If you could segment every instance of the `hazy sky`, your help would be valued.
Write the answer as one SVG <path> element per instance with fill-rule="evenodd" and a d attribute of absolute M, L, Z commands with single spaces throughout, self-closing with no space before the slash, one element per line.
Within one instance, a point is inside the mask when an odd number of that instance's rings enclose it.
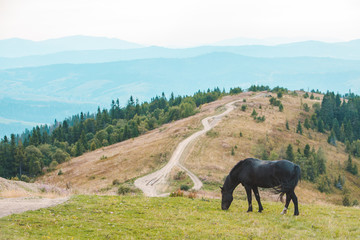
<path fill-rule="evenodd" d="M 360 38 L 360 0 L 220 0 L 110 0 L 0 0 L 0 39 L 11 38 L 15 37 L 36 40 L 41 40 L 72 35 L 84 35 L 113 37 L 148 45 L 183 46 L 211 43 L 226 39 L 242 37 L 251 38 L 269 38 L 276 37 L 296 39 L 307 39 L 331 41 L 338 40 L 349 40 Z"/>

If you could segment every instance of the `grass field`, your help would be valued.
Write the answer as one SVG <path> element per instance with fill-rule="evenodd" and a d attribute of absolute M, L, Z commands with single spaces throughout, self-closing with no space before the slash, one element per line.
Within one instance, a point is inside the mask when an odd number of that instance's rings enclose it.
<path fill-rule="evenodd" d="M 296 217 L 292 215 L 293 208 L 291 203 L 288 215 L 280 215 L 283 205 L 279 202 L 264 202 L 264 213 L 254 212 L 246 214 L 247 202 L 236 199 L 228 211 L 221 211 L 220 206 L 220 200 L 198 199 L 191 199 L 183 197 L 173 198 L 150 198 L 138 196 L 111 196 L 79 195 L 71 198 L 67 203 L 50 208 L 27 212 L 6 217 L 0 219 L 0 239 L 7 239 L 311 239 L 360 239 L 360 209 L 328 205 L 300 205 L 300 216 Z"/>

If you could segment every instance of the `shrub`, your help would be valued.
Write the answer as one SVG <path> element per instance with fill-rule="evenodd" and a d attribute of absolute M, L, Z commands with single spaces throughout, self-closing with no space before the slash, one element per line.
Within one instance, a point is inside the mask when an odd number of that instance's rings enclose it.
<path fill-rule="evenodd" d="M 58 166 L 58 162 L 55 160 L 54 160 L 50 163 L 49 167 L 52 171 L 53 170 Z"/>
<path fill-rule="evenodd" d="M 30 178 L 27 176 L 23 174 L 22 176 L 21 174 L 20 180 L 26 182 L 30 182 Z"/>
<path fill-rule="evenodd" d="M 131 190 L 129 187 L 125 186 L 120 186 L 118 189 L 118 194 L 120 195 L 124 195 L 130 192 Z"/>
<path fill-rule="evenodd" d="M 178 173 L 174 176 L 174 180 L 184 180 L 186 177 L 186 173 L 184 171 L 181 171 L 177 172 Z"/>
<path fill-rule="evenodd" d="M 114 185 L 120 185 L 120 181 L 118 179 L 114 179 L 112 183 Z"/>
<path fill-rule="evenodd" d="M 241 106 L 241 110 L 244 111 L 246 111 L 247 107 L 247 105 L 245 104 Z"/>
<path fill-rule="evenodd" d="M 324 192 L 327 193 L 331 192 L 331 182 L 326 175 L 321 175 L 318 180 L 317 183 L 318 186 L 317 187 L 320 192 Z"/>
<path fill-rule="evenodd" d="M 342 204 L 343 202 L 343 206 L 350 206 L 350 200 L 348 195 L 346 195 L 343 197 Z"/>
<path fill-rule="evenodd" d="M 191 188 L 187 185 L 184 184 L 180 186 L 180 190 L 187 191 Z"/>
<path fill-rule="evenodd" d="M 283 112 L 284 108 L 282 104 L 280 103 L 279 107 L 279 111 L 282 112 Z"/>
<path fill-rule="evenodd" d="M 188 198 L 193 199 L 197 197 L 197 196 L 196 192 L 190 192 L 188 196 Z"/>
<path fill-rule="evenodd" d="M 234 156 L 235 155 L 235 151 L 233 147 L 232 147 L 231 151 L 231 155 Z"/>
<path fill-rule="evenodd" d="M 310 110 L 310 108 L 307 103 L 304 103 L 303 106 L 303 110 L 304 108 L 305 112 L 309 112 Z"/>
<path fill-rule="evenodd" d="M 256 117 L 258 114 L 254 108 L 253 111 L 251 115 L 252 117 Z"/>
<path fill-rule="evenodd" d="M 58 175 L 63 175 L 63 173 L 61 169 L 60 169 L 58 173 Z"/>
<path fill-rule="evenodd" d="M 184 195 L 183 191 L 181 191 L 180 189 L 176 191 L 171 193 L 170 196 L 171 197 L 183 197 Z"/>

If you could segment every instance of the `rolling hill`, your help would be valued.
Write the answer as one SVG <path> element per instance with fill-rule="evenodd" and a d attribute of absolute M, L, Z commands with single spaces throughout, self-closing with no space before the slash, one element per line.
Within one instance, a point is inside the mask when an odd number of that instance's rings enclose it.
<path fill-rule="evenodd" d="M 352 175 L 344 170 L 347 157 L 344 144 L 339 142 L 336 147 L 327 143 L 327 134 L 305 129 L 302 135 L 295 132 L 298 120 L 304 121 L 305 117 L 309 116 L 313 110 L 306 112 L 301 108 L 302 104 L 307 103 L 310 107 L 321 100 L 303 99 L 300 91 L 299 96 L 285 95 L 281 100 L 284 106 L 284 112 L 279 112 L 278 108 L 269 105 L 269 97 L 265 95 L 259 98 L 250 99 L 249 93 L 226 97 L 202 107 L 200 113 L 182 120 L 167 124 L 142 136 L 87 153 L 68 162 L 59 165 L 56 171 L 46 174 L 38 179 L 39 183 L 51 184 L 60 187 L 67 187 L 78 193 L 104 193 L 115 194 L 119 184 L 131 185 L 134 179 L 158 169 L 168 161 L 177 144 L 183 139 L 199 129 L 201 118 L 223 111 L 222 106 L 230 101 L 246 99 L 247 101 L 239 104 L 237 108 L 226 117 L 212 130 L 194 142 L 187 148 L 185 157 L 182 158 L 182 163 L 202 180 L 204 187 L 196 194 L 200 196 L 217 197 L 221 196 L 218 188 L 223 182 L 223 178 L 238 161 L 248 157 L 261 157 L 264 152 L 271 158 L 280 159 L 285 157 L 286 145 L 291 144 L 300 151 L 308 144 L 317 151 L 321 146 L 326 158 L 327 176 L 332 183 L 340 175 L 345 177 L 345 187 L 350 193 L 351 201 L 358 200 L 360 196 L 359 188 L 360 180 L 358 176 Z M 317 204 L 329 203 L 341 205 L 344 192 L 333 187 L 330 195 L 317 191 L 318 183 L 312 183 L 303 180 L 296 189 L 300 203 Z M 269 191 L 263 190 L 260 194 L 264 199 L 276 201 L 278 196 Z M 251 115 L 254 109 L 267 119 L 263 122 L 256 122 Z M 245 200 L 244 190 L 240 186 L 235 194 Z M 240 106 L 246 104 L 247 108 L 244 112 Z M 290 129 L 286 129 L 285 124 L 288 120 Z M 359 159 L 354 158 L 354 162 L 359 164 Z M 63 175 L 57 175 L 61 168 Z"/>

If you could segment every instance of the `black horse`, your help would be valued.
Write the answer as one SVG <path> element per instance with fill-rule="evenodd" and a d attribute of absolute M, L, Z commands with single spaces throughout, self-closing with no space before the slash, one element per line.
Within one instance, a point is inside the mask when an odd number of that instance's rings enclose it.
<path fill-rule="evenodd" d="M 290 201 L 292 200 L 294 204 L 294 215 L 299 215 L 298 206 L 298 201 L 296 196 L 294 190 L 300 178 L 301 171 L 299 166 L 287 160 L 267 161 L 251 158 L 247 158 L 237 163 L 230 172 L 225 181 L 223 187 L 221 187 L 222 199 L 222 204 L 221 206 L 223 210 L 227 210 L 230 206 L 232 202 L 234 189 L 241 183 L 245 188 L 249 205 L 248 212 L 252 212 L 252 196 L 251 191 L 253 190 L 254 194 L 259 206 L 259 213 L 263 210 L 258 189 L 258 187 L 275 189 L 279 193 L 281 193 L 281 197 L 286 193 L 286 200 L 285 207 L 281 214 L 285 214 L 288 208 Z"/>

